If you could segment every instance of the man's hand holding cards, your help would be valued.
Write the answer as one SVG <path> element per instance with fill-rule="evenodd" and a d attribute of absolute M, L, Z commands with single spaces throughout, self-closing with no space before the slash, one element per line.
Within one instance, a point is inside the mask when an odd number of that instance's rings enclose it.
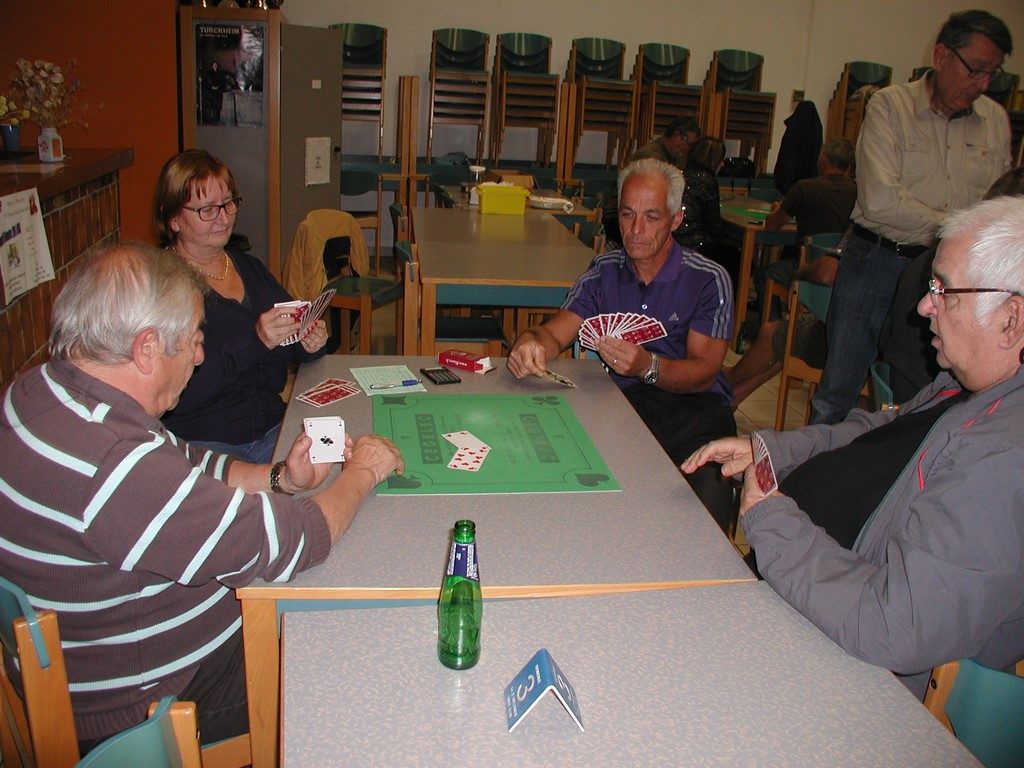
<path fill-rule="evenodd" d="M 753 462 L 752 467 L 758 487 L 764 495 L 769 495 L 778 489 L 778 484 L 772 461 L 765 443 L 758 433 L 754 433 L 751 437 L 753 456 Z"/>
<path fill-rule="evenodd" d="M 646 315 L 635 313 L 617 312 L 615 313 L 605 313 L 590 317 L 584 320 L 579 329 L 578 336 L 582 346 L 596 351 L 601 336 L 609 336 L 621 339 L 635 345 L 641 345 L 667 336 L 665 328 L 659 320 Z"/>

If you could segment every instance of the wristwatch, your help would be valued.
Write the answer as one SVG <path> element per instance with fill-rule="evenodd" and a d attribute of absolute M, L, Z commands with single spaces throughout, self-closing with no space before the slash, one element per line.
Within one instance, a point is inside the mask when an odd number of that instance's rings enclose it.
<path fill-rule="evenodd" d="M 280 481 L 282 473 L 286 465 L 286 461 L 279 461 L 272 466 L 270 473 L 270 480 L 269 485 L 272 492 L 277 493 L 288 493 L 280 486 Z"/>
<path fill-rule="evenodd" d="M 660 368 L 660 359 L 657 353 L 651 353 L 652 358 L 651 365 L 647 372 L 643 375 L 641 379 L 643 383 L 651 385 L 656 384 L 659 378 Z"/>

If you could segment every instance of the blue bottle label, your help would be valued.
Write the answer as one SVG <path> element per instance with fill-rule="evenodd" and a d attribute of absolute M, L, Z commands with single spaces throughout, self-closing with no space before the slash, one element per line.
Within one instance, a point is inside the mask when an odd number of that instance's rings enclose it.
<path fill-rule="evenodd" d="M 447 569 L 447 576 L 460 576 L 475 581 L 479 581 L 478 565 L 476 553 L 475 543 L 468 544 L 453 542 Z"/>

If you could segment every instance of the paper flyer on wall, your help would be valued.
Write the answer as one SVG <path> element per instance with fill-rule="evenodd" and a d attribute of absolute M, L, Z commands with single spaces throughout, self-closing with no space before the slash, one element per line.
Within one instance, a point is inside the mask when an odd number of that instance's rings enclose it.
<path fill-rule="evenodd" d="M 5 306 L 18 296 L 39 284 L 54 279 L 53 266 L 40 208 L 38 191 L 31 189 L 0 197 L 0 268 L 3 284 L 3 302 Z"/>

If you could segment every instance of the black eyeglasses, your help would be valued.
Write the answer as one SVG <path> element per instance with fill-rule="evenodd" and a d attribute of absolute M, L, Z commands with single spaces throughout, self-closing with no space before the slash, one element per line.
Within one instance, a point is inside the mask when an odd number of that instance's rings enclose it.
<path fill-rule="evenodd" d="M 976 69 L 967 63 L 954 47 L 949 49 L 959 60 L 967 71 L 970 80 L 978 82 L 988 77 L 990 81 L 997 78 L 1005 72 L 1000 66 L 993 70 Z"/>
<path fill-rule="evenodd" d="M 938 297 L 948 294 L 992 293 L 1005 293 L 1013 295 L 1021 295 L 1019 292 L 1008 289 L 984 288 L 949 288 L 940 286 L 936 277 L 932 276 L 928 282 L 928 290 L 934 308 L 938 308 Z"/>
<path fill-rule="evenodd" d="M 243 198 L 239 196 L 231 199 L 222 204 L 211 204 L 202 206 L 198 208 L 192 208 L 185 206 L 184 209 L 196 212 L 202 221 L 212 221 L 218 218 L 221 210 L 230 216 L 237 214 Z"/>

